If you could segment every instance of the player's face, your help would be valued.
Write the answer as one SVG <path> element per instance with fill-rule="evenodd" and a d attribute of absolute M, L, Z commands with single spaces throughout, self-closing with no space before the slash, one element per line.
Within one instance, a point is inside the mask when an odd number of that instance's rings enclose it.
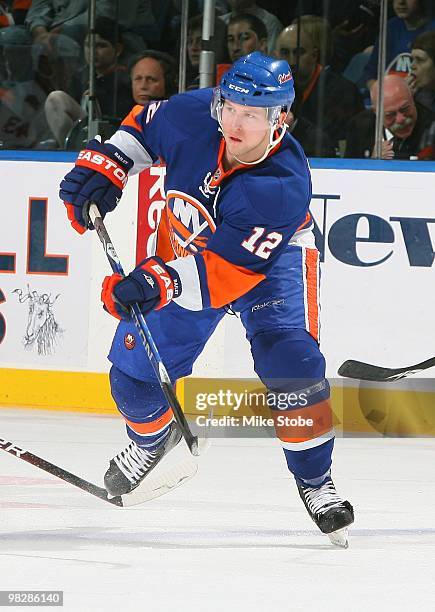
<path fill-rule="evenodd" d="M 236 157 L 245 162 L 249 162 L 254 161 L 262 156 L 269 142 L 270 126 L 267 118 L 266 109 L 262 108 L 241 105 L 225 100 L 222 112 L 222 127 L 225 138 L 227 154 L 230 159 Z"/>
<path fill-rule="evenodd" d="M 414 49 L 411 51 L 412 61 L 411 71 L 414 78 L 414 84 L 417 89 L 428 87 L 435 88 L 435 64 L 427 53 L 421 49 Z"/>
<path fill-rule="evenodd" d="M 160 63 L 156 60 L 152 58 L 143 58 L 134 65 L 131 72 L 132 86 L 132 94 L 134 99 L 137 104 L 144 105 L 153 99 L 165 97 L 165 81 L 163 69 Z"/>

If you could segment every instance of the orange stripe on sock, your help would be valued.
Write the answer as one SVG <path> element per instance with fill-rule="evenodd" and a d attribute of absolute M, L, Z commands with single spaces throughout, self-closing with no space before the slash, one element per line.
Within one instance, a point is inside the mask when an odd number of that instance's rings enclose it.
<path fill-rule="evenodd" d="M 162 415 L 153 421 L 144 423 L 139 423 L 133 422 L 128 419 L 124 417 L 126 422 L 131 429 L 136 433 L 143 435 L 151 435 L 161 430 L 170 423 L 173 418 L 173 413 L 171 408 L 167 408 L 169 409 Z"/>
<path fill-rule="evenodd" d="M 279 411 L 274 410 L 273 415 L 276 433 L 281 441 L 294 443 L 301 442 L 305 442 L 319 437 L 331 430 L 333 426 L 332 412 L 329 399 L 316 404 L 291 410 Z"/>

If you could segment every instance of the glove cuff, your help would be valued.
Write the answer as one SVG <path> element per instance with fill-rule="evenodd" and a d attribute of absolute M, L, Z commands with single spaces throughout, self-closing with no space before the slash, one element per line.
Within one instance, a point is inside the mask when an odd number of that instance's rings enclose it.
<path fill-rule="evenodd" d="M 85 149 L 79 152 L 76 162 L 76 166 L 85 167 L 102 174 L 121 190 L 125 187 L 128 179 L 128 171 L 124 170 L 124 168 L 112 159 L 102 153 L 94 151 L 90 149 Z"/>
<path fill-rule="evenodd" d="M 171 302 L 173 298 L 178 296 L 181 292 L 181 284 L 177 274 L 172 275 L 172 274 L 161 259 L 157 257 L 149 258 L 142 264 L 140 266 L 141 271 L 149 273 L 149 277 L 144 273 L 145 280 L 149 283 L 157 282 L 159 288 L 160 300 L 154 308 L 155 310 L 159 310 Z"/>

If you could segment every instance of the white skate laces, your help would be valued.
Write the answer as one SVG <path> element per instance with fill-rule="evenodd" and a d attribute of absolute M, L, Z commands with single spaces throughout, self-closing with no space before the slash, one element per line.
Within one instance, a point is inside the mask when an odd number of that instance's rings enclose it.
<path fill-rule="evenodd" d="M 133 440 L 129 446 L 114 457 L 114 461 L 118 467 L 131 483 L 135 483 L 142 478 L 142 477 L 153 463 L 157 455 L 157 451 L 147 451 L 146 449 L 140 448 Z"/>
<path fill-rule="evenodd" d="M 307 506 L 312 514 L 322 514 L 334 507 L 339 506 L 343 504 L 343 499 L 337 494 L 332 480 L 329 480 L 319 488 L 314 488 L 304 485 L 302 487 Z"/>

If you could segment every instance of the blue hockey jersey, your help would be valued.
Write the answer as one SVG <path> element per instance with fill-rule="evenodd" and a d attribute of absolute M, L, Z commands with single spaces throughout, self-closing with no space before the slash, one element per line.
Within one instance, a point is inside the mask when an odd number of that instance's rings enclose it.
<path fill-rule="evenodd" d="M 135 161 L 130 174 L 140 171 L 160 159 L 168 166 L 165 185 L 166 203 L 158 231 L 156 253 L 179 273 L 183 291 L 176 300 L 179 305 L 190 310 L 199 310 L 210 307 L 217 308 L 235 301 L 266 279 L 278 257 L 299 232 L 303 233 L 312 224 L 308 209 L 311 197 L 311 183 L 309 167 L 302 148 L 288 133 L 263 162 L 255 165 L 240 165 L 225 172 L 223 162 L 225 143 L 216 120 L 210 115 L 211 89 L 203 89 L 173 96 L 169 101 L 152 102 L 146 106 L 135 106 L 109 141 Z"/>

